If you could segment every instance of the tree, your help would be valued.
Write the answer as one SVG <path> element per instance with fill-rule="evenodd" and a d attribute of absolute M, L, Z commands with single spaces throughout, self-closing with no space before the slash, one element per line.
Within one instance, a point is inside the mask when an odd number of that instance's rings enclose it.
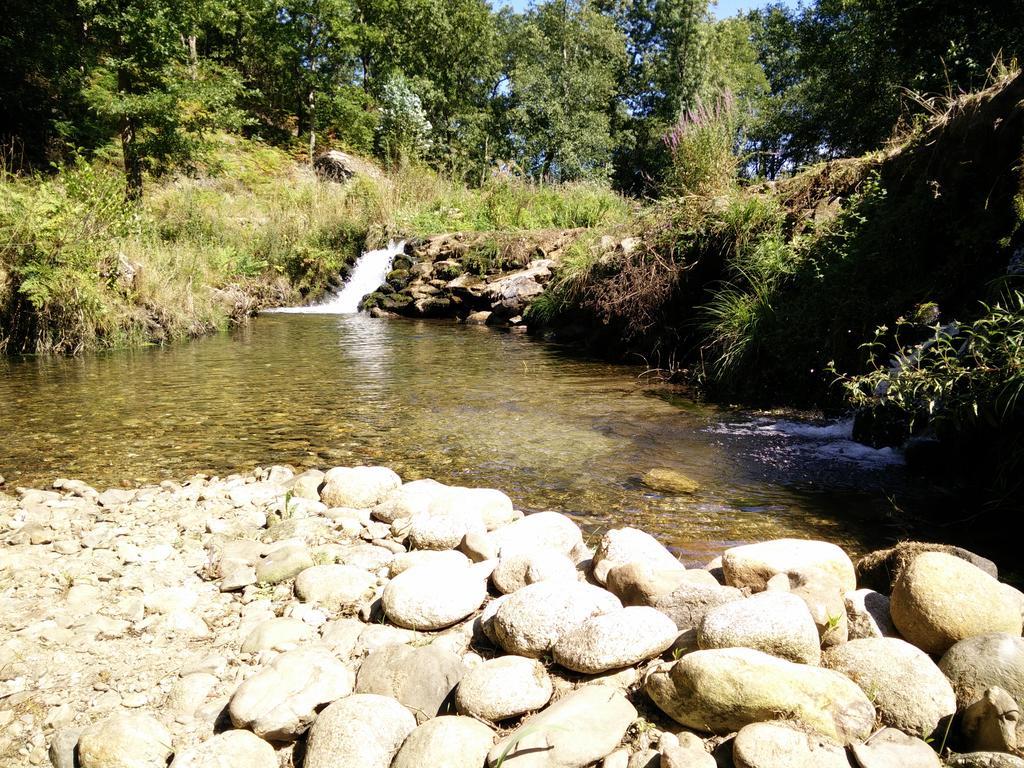
<path fill-rule="evenodd" d="M 412 158 L 422 156 L 430 147 L 430 135 L 432 127 L 423 109 L 421 101 L 405 78 L 400 76 L 393 76 L 384 87 L 381 98 L 381 120 L 377 130 L 380 152 L 392 166 L 402 167 Z"/>
<path fill-rule="evenodd" d="M 586 0 L 547 0 L 528 13 L 518 32 L 516 54 L 509 85 L 514 139 L 523 168 L 534 178 L 564 180 L 608 176 L 613 147 L 609 116 L 620 71 L 625 64 L 624 38 L 611 20 L 601 14 Z"/>

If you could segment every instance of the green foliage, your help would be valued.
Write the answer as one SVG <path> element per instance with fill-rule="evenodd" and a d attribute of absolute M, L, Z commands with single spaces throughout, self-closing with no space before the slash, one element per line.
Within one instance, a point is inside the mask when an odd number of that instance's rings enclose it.
<path fill-rule="evenodd" d="M 712 103 L 698 102 L 694 109 L 681 114 L 676 124 L 664 139 L 672 159 L 666 174 L 666 185 L 672 192 L 685 195 L 698 195 L 708 197 L 727 192 L 737 181 L 738 160 L 735 153 L 736 138 L 738 125 L 735 100 L 728 92 Z"/>
<path fill-rule="evenodd" d="M 392 167 L 404 167 L 410 160 L 421 157 L 429 150 L 431 143 L 430 136 L 432 128 L 420 100 L 405 78 L 393 75 L 384 86 L 381 97 L 380 121 L 377 127 L 377 139 L 381 154 Z"/>

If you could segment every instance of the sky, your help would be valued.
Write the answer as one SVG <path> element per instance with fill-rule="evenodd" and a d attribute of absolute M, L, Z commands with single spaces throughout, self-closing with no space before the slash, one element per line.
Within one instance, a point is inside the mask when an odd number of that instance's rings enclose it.
<path fill-rule="evenodd" d="M 735 15 L 738 11 L 761 7 L 769 4 L 769 0 L 719 0 L 714 10 L 716 17 L 723 18 Z M 524 11 L 530 4 L 531 0 L 494 0 L 493 6 L 509 5 L 517 11 Z M 797 4 L 796 0 L 785 0 L 786 4 L 795 7 Z"/>

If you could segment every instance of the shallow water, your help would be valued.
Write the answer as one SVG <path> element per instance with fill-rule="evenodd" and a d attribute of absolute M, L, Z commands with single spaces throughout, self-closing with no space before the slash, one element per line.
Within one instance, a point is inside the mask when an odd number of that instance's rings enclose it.
<path fill-rule="evenodd" d="M 570 513 L 593 531 L 612 523 L 635 525 L 657 534 L 691 563 L 703 562 L 731 543 L 788 535 L 826 537 L 858 553 L 909 533 L 894 521 L 892 496 L 911 509 L 922 491 L 906 479 L 898 454 L 867 450 L 844 439 L 849 425 L 819 425 L 700 407 L 646 385 L 635 368 L 585 360 L 524 336 L 446 323 L 374 320 L 360 315 L 265 315 L 239 331 L 164 349 L 143 349 L 70 359 L 37 358 L 0 361 L 0 471 L 9 485 L 42 485 L 59 476 L 79 478 L 101 487 L 182 478 L 198 470 L 223 474 L 257 465 L 288 463 L 303 467 L 381 463 L 394 467 L 406 480 L 429 476 L 450 483 L 501 488 L 524 510 L 554 509 Z M 676 496 L 650 491 L 638 479 L 653 466 L 677 469 L 701 484 L 696 495 Z"/>

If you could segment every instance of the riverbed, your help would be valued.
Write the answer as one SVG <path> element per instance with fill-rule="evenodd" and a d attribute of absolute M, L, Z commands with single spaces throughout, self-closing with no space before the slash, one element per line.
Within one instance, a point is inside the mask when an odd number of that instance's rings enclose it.
<path fill-rule="evenodd" d="M 362 315 L 265 315 L 236 331 L 170 347 L 119 351 L 76 358 L 30 358 L 0 360 L 0 472 L 10 488 L 45 485 L 57 477 L 74 477 L 99 487 L 182 479 L 197 471 L 224 474 L 259 465 L 291 464 L 298 468 L 383 463 L 409 480 L 425 476 L 460 485 L 502 488 L 523 511 L 555 510 L 571 514 L 591 533 L 615 525 L 636 525 L 657 535 L 687 562 L 698 564 L 729 545 L 789 535 L 833 540 L 855 554 L 909 535 L 928 535 L 919 525 L 910 529 L 907 514 L 927 504 L 928 490 L 908 477 L 897 452 L 871 450 L 848 440 L 849 425 L 700 406 L 653 384 L 640 367 L 593 361 L 523 335 L 442 322 L 372 319 Z M 677 495 L 651 490 L 640 479 L 651 467 L 681 471 L 699 485 L 696 493 Z"/>

